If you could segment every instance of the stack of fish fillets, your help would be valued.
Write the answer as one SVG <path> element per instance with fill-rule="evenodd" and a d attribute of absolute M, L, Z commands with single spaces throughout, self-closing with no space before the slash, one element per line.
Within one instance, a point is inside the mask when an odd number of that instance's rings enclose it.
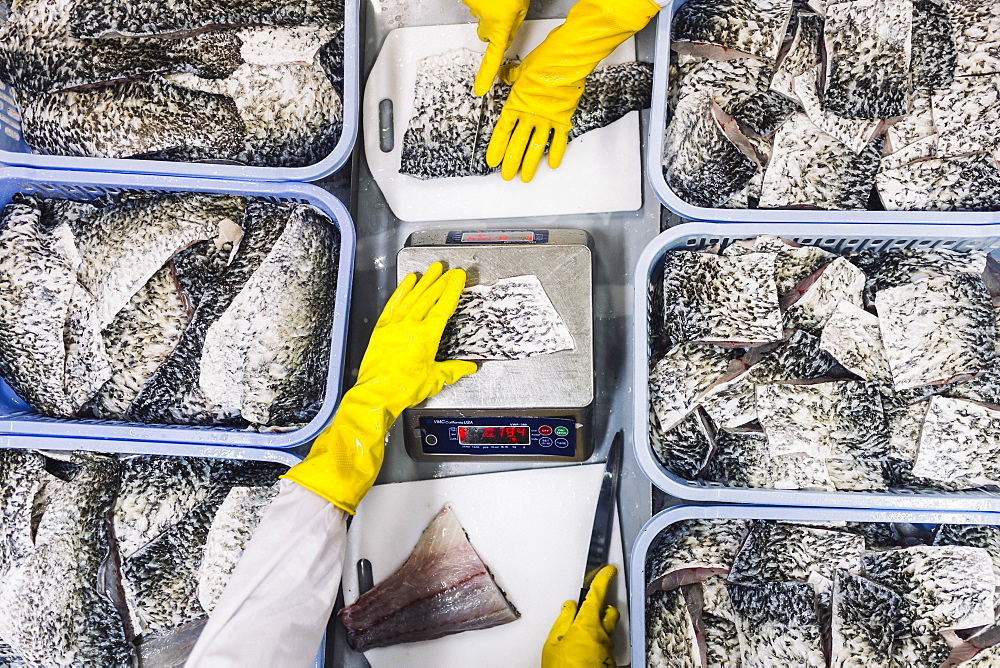
<path fill-rule="evenodd" d="M 672 20 L 668 102 L 673 114 L 666 130 L 662 168 L 667 185 L 683 200 L 699 207 L 924 210 L 1000 210 L 1000 103 L 1000 5 L 990 0 L 708 0 L 690 0 L 677 8 Z"/>
<path fill-rule="evenodd" d="M 326 215 L 311 205 L 248 196 L 132 191 L 87 202 L 17 194 L 0 215 L 0 374 L 17 395 L 43 416 L 61 418 L 96 418 L 154 423 L 275 427 L 306 423 L 316 414 L 325 396 L 340 245 L 340 232 Z"/>
<path fill-rule="evenodd" d="M 835 524 L 726 519 L 688 519 L 669 525 L 655 540 L 646 554 L 646 665 L 655 667 L 738 666 L 769 668 L 781 666 L 898 668 L 952 666 L 980 667 L 1000 665 L 1000 620 L 997 616 L 997 587 L 1000 582 L 1000 528 L 990 525 L 921 525 L 851 522 Z"/>
<path fill-rule="evenodd" d="M 327 156 L 339 140 L 343 125 L 344 0 L 285 0 L 269 3 L 215 3 L 196 0 L 140 2 L 129 0 L 16 0 L 0 26 L 0 81 L 12 88 L 19 108 L 23 140 L 37 153 L 73 156 L 224 162 L 273 167 L 309 166 Z"/>
<path fill-rule="evenodd" d="M 1000 486 L 1000 374 L 994 304 L 998 286 L 993 260 L 983 251 L 908 248 L 884 251 L 864 250 L 849 257 L 764 236 L 702 251 L 670 250 L 663 257 L 662 314 L 654 312 L 649 380 L 650 446 L 665 470 L 681 478 L 749 488 L 884 491 L 894 488 L 964 490 Z"/>
<path fill-rule="evenodd" d="M 84 452 L 47 453 L 19 450 L 0 450 L 0 601 L 0 664 L 7 666 L 182 666 L 271 499 L 278 493 L 278 476 L 286 470 L 286 465 L 261 462 L 144 455 L 127 457 Z"/>

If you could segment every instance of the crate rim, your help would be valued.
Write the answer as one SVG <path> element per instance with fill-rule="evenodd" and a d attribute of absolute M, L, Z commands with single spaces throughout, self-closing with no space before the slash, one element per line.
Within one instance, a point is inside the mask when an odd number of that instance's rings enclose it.
<path fill-rule="evenodd" d="M 685 1 L 671 0 L 664 3 L 657 17 L 654 58 L 652 98 L 646 143 L 647 179 L 657 198 L 665 208 L 688 220 L 732 223 L 747 222 L 787 222 L 795 220 L 836 223 L 876 221 L 884 223 L 941 224 L 956 218 L 963 224 L 979 224 L 1000 223 L 1000 211 L 979 212 L 965 211 L 892 211 L 849 210 L 763 209 L 732 209 L 699 207 L 686 202 L 674 193 L 665 180 L 661 166 L 666 124 L 670 58 L 670 31 L 674 10 Z"/>
<path fill-rule="evenodd" d="M 645 558 L 652 541 L 667 527 L 680 521 L 692 519 L 754 519 L 826 522 L 847 521 L 870 522 L 901 522 L 939 524 L 1000 524 L 1000 513 L 944 510 L 884 509 L 743 505 L 680 505 L 668 508 L 654 515 L 641 528 L 633 544 L 628 562 L 630 635 L 632 666 L 642 666 L 646 664 L 645 584 Z"/>
<path fill-rule="evenodd" d="M 633 451 L 640 468 L 653 485 L 672 496 L 688 501 L 715 503 L 739 503 L 752 505 L 972 511 L 1000 511 L 1000 493 L 973 491 L 950 492 L 930 490 L 880 492 L 785 490 L 727 486 L 711 484 L 691 484 L 665 471 L 655 458 L 649 445 L 648 406 L 648 285 L 655 262 L 674 244 L 693 236 L 707 239 L 752 238 L 766 233 L 784 238 L 839 239 L 886 239 L 904 237 L 933 239 L 952 238 L 972 240 L 998 238 L 996 247 L 1000 247 L 1000 225 L 905 225 L 890 223 L 863 225 L 852 223 L 833 225 L 813 223 L 750 223 L 742 225 L 703 222 L 681 223 L 662 232 L 647 245 L 640 256 L 633 276 L 632 335 L 630 343 L 632 347 Z"/>
<path fill-rule="evenodd" d="M 19 191 L 34 184 L 50 184 L 69 187 L 128 188 L 294 198 L 306 200 L 313 204 L 320 203 L 330 211 L 341 235 L 334 311 L 331 327 L 330 365 L 327 375 L 327 387 L 323 404 L 316 416 L 302 427 L 291 431 L 263 432 L 235 429 L 204 428 L 196 426 L 144 424 L 127 422 L 91 423 L 76 420 L 32 421 L 36 428 L 30 433 L 8 431 L 5 425 L 18 421 L 18 417 L 0 417 L 0 446 L 11 437 L 19 440 L 52 438 L 69 440 L 165 443 L 215 447 L 296 448 L 313 440 L 332 418 L 341 397 L 345 372 L 344 363 L 356 247 L 356 236 L 353 221 L 345 205 L 334 195 L 312 184 L 291 181 L 254 183 L 240 180 L 191 178 L 159 175 L 31 169 L 0 166 L 0 187 L 12 186 Z M 66 433 L 66 428 L 76 425 L 80 433 Z"/>
<path fill-rule="evenodd" d="M 350 160 L 358 137 L 360 122 L 360 26 L 361 0 L 345 0 L 344 33 L 343 125 L 340 139 L 329 154 L 314 164 L 298 167 L 271 167 L 175 161 L 142 160 L 133 158 L 108 158 L 52 155 L 0 149 L 0 166 L 94 173 L 174 176 L 178 177 L 235 180 L 252 183 L 267 182 L 307 182 L 319 180 L 341 169 Z"/>

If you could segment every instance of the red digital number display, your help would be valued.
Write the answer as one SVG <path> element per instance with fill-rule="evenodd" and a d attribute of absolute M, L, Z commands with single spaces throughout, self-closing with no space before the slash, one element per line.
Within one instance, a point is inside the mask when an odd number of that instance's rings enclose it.
<path fill-rule="evenodd" d="M 464 426 L 458 428 L 459 443 L 466 445 L 488 445 L 492 444 L 513 445 L 526 445 L 530 443 L 530 429 L 526 426 Z"/>

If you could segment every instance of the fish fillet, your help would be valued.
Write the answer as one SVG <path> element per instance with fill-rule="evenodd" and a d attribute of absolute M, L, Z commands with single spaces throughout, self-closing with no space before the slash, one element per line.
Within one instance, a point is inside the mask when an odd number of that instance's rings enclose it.
<path fill-rule="evenodd" d="M 997 438 L 1000 433 L 1000 409 L 959 399 L 936 396 L 932 398 L 921 430 L 918 449 L 913 467 L 913 475 L 955 484 L 967 490 L 984 485 L 1000 484 L 1000 463 L 995 455 L 1000 449 Z"/>
<path fill-rule="evenodd" d="M 749 522 L 740 520 L 691 519 L 672 524 L 657 536 L 647 552 L 645 567 L 647 593 L 659 590 L 671 590 L 681 586 L 702 581 L 712 576 L 728 573 L 734 558 L 743 542 L 749 528 Z"/>
<path fill-rule="evenodd" d="M 774 69 L 774 74 L 769 85 L 771 89 L 778 92 L 793 101 L 798 100 L 793 87 L 794 78 L 821 65 L 820 43 L 823 30 L 822 18 L 814 13 L 798 12 L 794 37 L 786 52 L 779 59 Z"/>
<path fill-rule="evenodd" d="M 822 329 L 836 310 L 839 303 L 846 302 L 858 307 L 862 306 L 862 294 L 866 280 L 864 273 L 845 258 L 836 258 L 813 275 L 804 279 L 793 291 L 782 298 L 782 307 L 784 307 L 783 326 L 816 332 Z"/>
<path fill-rule="evenodd" d="M 793 0 L 690 0 L 678 7 L 674 15 L 671 28 L 672 46 L 677 51 L 710 56 L 720 59 L 749 56 L 772 62 L 777 58 L 792 12 Z"/>
<path fill-rule="evenodd" d="M 954 4 L 950 7 L 936 0 L 913 0 L 913 9 L 911 43 L 911 65 L 914 88 L 937 88 L 948 87 L 956 73 L 957 50 L 950 20 L 955 8 Z"/>
<path fill-rule="evenodd" d="M 938 527 L 934 538 L 933 545 L 960 545 L 985 549 L 989 554 L 992 560 L 995 581 L 1000 583 L 1000 527 L 993 525 L 943 524 Z"/>
<path fill-rule="evenodd" d="M 728 589 L 737 617 L 736 626 L 739 634 L 743 665 L 749 668 L 771 668 L 775 666 L 806 666 L 823 668 L 827 665 L 822 649 L 821 629 L 816 608 L 816 596 L 812 583 L 773 582 L 751 585 L 728 584 Z"/>
<path fill-rule="evenodd" d="M 891 374 L 882 343 L 878 317 L 848 301 L 840 301 L 823 328 L 820 340 L 820 347 L 831 355 L 845 368 L 865 380 L 874 381 L 881 383 L 891 383 Z"/>
<path fill-rule="evenodd" d="M 769 447 L 765 434 L 761 432 L 720 430 L 716 436 L 716 450 L 700 476 L 706 480 L 741 487 L 776 489 L 810 489 L 831 491 L 835 489 L 824 460 L 801 454 L 775 455 Z"/>
<path fill-rule="evenodd" d="M 1000 7 L 990 0 L 949 0 L 945 3 L 950 21 L 957 54 L 955 69 L 956 76 L 970 76 L 1000 72 Z"/>
<path fill-rule="evenodd" d="M 931 99 L 933 119 L 939 133 L 938 158 L 954 157 L 992 150 L 998 146 L 1000 134 L 1000 73 L 969 77 L 956 77 L 949 87 L 933 91 Z"/>
<path fill-rule="evenodd" d="M 775 253 L 775 282 L 779 296 L 784 296 L 804 279 L 813 274 L 826 264 L 837 258 L 836 254 L 816 246 L 804 246 L 772 235 L 762 235 L 750 240 L 738 241 L 724 248 L 721 254 L 725 256 L 735 256 L 758 252 Z"/>
<path fill-rule="evenodd" d="M 651 370 L 649 383 L 650 405 L 661 430 L 668 432 L 684 420 L 713 386 L 723 380 L 730 367 L 730 355 L 723 349 L 716 346 L 699 344 L 679 344 L 666 353 Z"/>
<path fill-rule="evenodd" d="M 876 293 L 875 299 L 883 342 L 896 391 L 946 382 L 960 376 L 985 371 L 994 353 L 995 324 L 991 298 L 981 277 L 968 274 L 958 274 L 882 290 Z"/>
<path fill-rule="evenodd" d="M 703 665 L 697 649 L 698 641 L 694 623 L 683 595 L 680 590 L 651 592 L 646 598 L 646 665 L 658 668 L 699 668 Z"/>
<path fill-rule="evenodd" d="M 865 550 L 864 537 L 851 533 L 777 522 L 757 522 L 751 529 L 743 545 L 735 558 L 727 580 L 739 584 L 753 584 L 767 581 L 780 582 L 806 582 L 814 572 L 831 581 L 836 570 L 840 568 L 860 568 L 860 554 Z"/>
<path fill-rule="evenodd" d="M 524 275 L 500 279 L 488 285 L 474 285 L 464 289 L 454 313 L 446 325 L 437 354 L 437 359 L 514 360 L 566 350 L 575 350 L 575 343 L 565 322 L 553 305 L 536 275 Z"/>
<path fill-rule="evenodd" d="M 893 649 L 894 644 L 902 633 L 903 600 L 897 592 L 885 586 L 844 569 L 838 569 L 834 580 L 832 626 L 831 668 L 894 668 L 897 664 Z"/>
<path fill-rule="evenodd" d="M 880 170 L 876 180 L 879 196 L 886 210 L 994 211 L 1000 208 L 1000 171 L 994 158 L 989 153 L 978 153 L 972 155 L 941 159 L 922 160 L 899 167 Z"/>
<path fill-rule="evenodd" d="M 714 444 L 708 424 L 701 412 L 696 410 L 671 429 L 665 432 L 660 429 L 655 413 L 651 411 L 649 429 L 651 447 L 654 455 L 664 468 L 684 479 L 693 480 L 707 463 L 714 449 Z"/>
<path fill-rule="evenodd" d="M 510 603 L 471 544 L 466 533 L 449 507 L 445 506 L 424 531 L 414 549 L 400 568 L 339 613 L 339 618 L 346 628 L 348 640 L 352 648 L 358 651 L 405 642 L 427 640 L 465 631 L 489 628 L 516 620 L 520 615 Z"/>
<path fill-rule="evenodd" d="M 170 3 L 136 2 L 129 0 L 78 0 L 72 10 L 72 35 L 79 38 L 162 35 L 176 36 L 209 28 L 267 25 L 285 27 L 343 22 L 345 3 L 341 0 L 228 0 L 224 2 L 207 2 L 203 0 L 178 0 Z"/>

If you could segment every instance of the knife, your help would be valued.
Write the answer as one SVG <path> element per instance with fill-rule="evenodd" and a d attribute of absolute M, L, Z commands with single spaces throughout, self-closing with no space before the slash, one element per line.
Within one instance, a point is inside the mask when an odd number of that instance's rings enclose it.
<path fill-rule="evenodd" d="M 481 98 L 480 108 L 478 122 L 469 165 L 470 173 L 475 171 L 477 151 L 483 131 L 486 118 L 487 104 L 487 100 L 489 93 Z"/>
<path fill-rule="evenodd" d="M 578 604 L 578 609 L 583 603 L 595 575 L 600 568 L 607 563 L 612 538 L 613 522 L 622 461 L 623 439 L 623 431 L 618 431 L 611 444 L 598 498 L 582 587 Z"/>

